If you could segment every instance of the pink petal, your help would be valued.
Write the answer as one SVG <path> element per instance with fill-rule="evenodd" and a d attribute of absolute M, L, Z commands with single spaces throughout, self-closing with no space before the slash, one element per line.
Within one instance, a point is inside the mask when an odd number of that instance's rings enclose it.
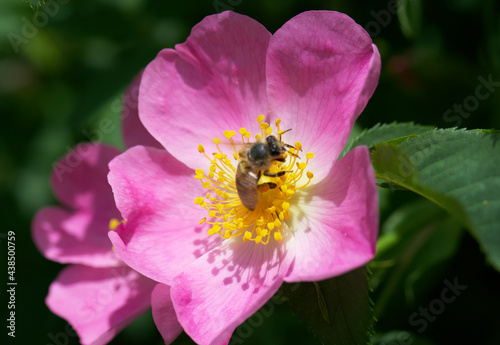
<path fill-rule="evenodd" d="M 139 118 L 138 109 L 139 88 L 143 71 L 141 71 L 133 80 L 126 91 L 124 100 L 122 118 L 122 124 L 123 138 L 127 147 L 138 145 L 150 146 L 159 148 L 163 147 L 147 132 Z"/>
<path fill-rule="evenodd" d="M 177 45 L 175 50 L 169 49 L 163 50 L 147 67 L 142 78 L 139 107 L 141 120 L 150 133 L 170 152 L 179 160 L 194 169 L 200 167 L 200 159 L 197 149 L 198 144 L 211 144 L 213 137 L 222 137 L 224 130 L 238 131 L 240 127 L 246 127 L 249 132 L 258 128 L 257 115 L 267 114 L 267 106 L 265 86 L 265 63 L 267 46 L 271 35 L 263 26 L 251 18 L 228 11 L 217 15 L 209 16 L 193 28 L 191 34 L 185 43 Z"/>
<path fill-rule="evenodd" d="M 150 306 L 151 293 L 154 287 L 155 283 L 125 266 L 110 268 L 94 268 L 78 265 L 74 265 L 65 268 L 51 285 L 49 291 L 46 302 L 51 311 L 68 321 L 79 335 L 81 343 L 96 345 L 108 343 L 118 332 L 147 310 Z"/>
<path fill-rule="evenodd" d="M 308 191 L 303 191 L 312 197 L 302 205 L 294 205 L 289 208 L 292 215 L 300 214 L 304 217 L 290 217 L 289 227 L 295 231 L 287 246 L 294 252 L 295 258 L 293 272 L 285 280 L 290 282 L 303 281 L 315 281 L 330 278 L 344 273 L 365 264 L 373 258 L 378 231 L 378 197 L 374 174 L 372 170 L 369 151 L 366 147 L 362 146 L 353 149 L 344 157 L 335 163 L 330 173 L 322 182 L 311 187 Z"/>
<path fill-rule="evenodd" d="M 170 286 L 162 284 L 157 284 L 153 291 L 151 299 L 153 319 L 166 344 L 173 342 L 182 331 L 182 328 L 177 319 L 170 295 Z"/>
<path fill-rule="evenodd" d="M 183 273 L 175 279 L 170 292 L 178 318 L 186 333 L 198 344 L 227 344 L 235 328 L 253 314 L 271 298 L 281 285 L 284 276 L 288 273 L 289 269 L 285 259 L 286 251 L 283 247 L 279 246 L 257 244 L 243 241 L 237 239 L 232 242 L 227 241 L 218 248 L 206 254 L 184 269 Z"/>
<path fill-rule="evenodd" d="M 222 240 L 217 236 L 209 236 L 198 223 L 206 215 L 206 211 L 194 203 L 195 198 L 206 194 L 200 182 L 193 177 L 195 173 L 170 155 L 167 151 L 147 147 L 135 146 L 113 160 L 110 164 L 109 180 L 114 192 L 117 206 L 126 221 L 125 225 L 108 234 L 120 258 L 133 268 L 152 279 L 168 284 L 183 270 L 184 266 L 210 250 Z"/>
<path fill-rule="evenodd" d="M 95 267 L 107 267 L 120 265 L 120 261 L 116 255 L 112 250 L 112 245 L 107 235 L 109 220 L 114 217 L 119 218 L 119 214 L 117 210 L 112 214 L 100 214 L 96 211 L 91 211 L 69 212 L 59 207 L 48 207 L 39 211 L 34 218 L 32 225 L 32 233 L 35 244 L 45 257 L 51 260 L 63 263 L 68 263 L 83 264 Z"/>
<path fill-rule="evenodd" d="M 54 170 L 52 174 L 52 184 L 55 193 L 60 202 L 72 208 L 80 210 L 99 210 L 100 214 L 107 215 L 116 214 L 116 210 L 111 190 L 106 178 L 108 171 L 108 162 L 120 153 L 117 149 L 98 143 L 85 143 L 78 145 L 54 165 Z"/>
<path fill-rule="evenodd" d="M 294 129 L 284 135 L 283 140 L 292 144 L 301 140 L 304 152 L 314 152 L 316 156 L 311 162 L 310 168 L 316 175 L 315 181 L 321 181 L 328 173 L 331 167 L 344 147 L 356 119 L 364 108 L 375 89 L 380 71 L 380 56 L 368 33 L 345 14 L 329 11 L 312 11 L 302 13 L 293 18 L 275 33 L 270 41 L 267 62 L 267 85 L 269 108 L 272 118 L 281 118 L 283 129 Z"/>

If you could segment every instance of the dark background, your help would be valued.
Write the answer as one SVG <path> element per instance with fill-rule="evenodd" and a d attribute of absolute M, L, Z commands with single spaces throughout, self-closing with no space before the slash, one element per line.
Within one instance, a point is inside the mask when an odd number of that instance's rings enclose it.
<path fill-rule="evenodd" d="M 358 122 L 360 128 L 370 127 L 379 122 L 409 121 L 441 127 L 500 128 L 500 91 L 492 89 L 487 99 L 474 101 L 475 91 L 482 78 L 500 82 L 500 3 L 494 0 L 403 1 L 408 11 L 397 14 L 390 12 L 395 1 L 307 1 L 240 0 L 202 1 L 91 0 L 54 0 L 37 9 L 36 3 L 13 0 L 1 0 L 0 5 L 0 218 L 1 257 L 7 258 L 7 231 L 16 232 L 17 291 L 16 298 L 16 338 L 8 343 L 25 344 L 77 344 L 79 339 L 65 334 L 66 322 L 51 313 L 43 303 L 49 285 L 63 266 L 49 261 L 38 252 L 31 240 L 30 223 L 35 211 L 43 206 L 56 203 L 49 184 L 52 163 L 77 143 L 90 140 L 89 134 L 106 118 L 114 120 L 115 128 L 102 139 L 121 148 L 119 121 L 121 96 L 129 81 L 162 49 L 183 42 L 189 34 L 190 28 L 206 16 L 227 9 L 249 15 L 274 32 L 289 19 L 301 12 L 314 9 L 335 10 L 346 13 L 370 32 L 382 55 L 382 69 L 379 86 Z M 456 252 L 428 282 L 428 288 L 417 297 L 413 307 L 386 312 L 374 328 L 382 334 L 394 330 L 415 333 L 417 329 L 408 323 L 408 315 L 438 296 L 444 279 L 453 280 L 458 274 L 469 289 L 422 333 L 408 340 L 403 336 L 390 341 L 376 340 L 381 344 L 462 344 L 498 344 L 500 285 L 498 273 L 486 264 L 477 244 L 470 235 L 465 233 Z M 246 344 L 307 344 L 315 341 L 284 303 L 259 327 L 255 328 Z M 118 336 L 112 344 L 161 344 L 161 339 L 149 315 L 145 315 Z M 395 208 L 417 198 L 408 192 L 390 192 L 383 203 L 382 222 Z M 6 335 L 7 300 L 3 286 L 1 302 L 2 336 Z M 26 31 L 27 21 L 35 26 L 35 31 Z M 182 343 L 187 338 L 184 334 L 177 342 Z M 458 110 L 459 105 L 470 109 Z"/>

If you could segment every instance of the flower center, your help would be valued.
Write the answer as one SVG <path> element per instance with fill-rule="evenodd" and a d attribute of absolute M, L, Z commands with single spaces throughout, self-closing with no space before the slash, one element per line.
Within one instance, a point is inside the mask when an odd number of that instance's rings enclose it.
<path fill-rule="evenodd" d="M 277 139 L 273 134 L 273 128 L 267 123 L 263 122 L 265 116 L 261 115 L 257 118 L 262 133 L 255 135 L 255 142 L 250 143 L 251 133 L 244 128 L 240 128 L 242 149 L 238 151 L 239 144 L 234 141 L 235 131 L 224 131 L 224 136 L 232 147 L 232 160 L 220 148 L 221 138 L 212 138 L 217 150 L 210 158 L 201 144 L 197 148 L 210 162 L 209 173 L 197 168 L 195 178 L 200 180 L 204 188 L 208 190 L 205 196 L 197 197 L 193 202 L 208 211 L 208 216 L 201 219 L 200 224 L 206 223 L 210 224 L 209 235 L 217 234 L 225 239 L 242 236 L 244 241 L 267 244 L 272 236 L 277 242 L 282 240 L 282 223 L 291 216 L 289 208 L 295 193 L 308 185 L 314 175 L 309 171 L 305 172 L 309 160 L 315 157 L 313 153 L 306 153 L 306 162 L 299 162 L 298 152 L 302 150 L 302 143 L 296 142 L 294 146 L 281 142 L 281 135 L 287 131 L 280 131 L 280 119 L 276 119 L 276 129 Z"/>

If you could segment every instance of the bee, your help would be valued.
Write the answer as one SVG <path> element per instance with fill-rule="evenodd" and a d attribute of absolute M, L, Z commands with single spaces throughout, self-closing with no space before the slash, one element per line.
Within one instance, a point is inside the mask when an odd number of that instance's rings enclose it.
<path fill-rule="evenodd" d="M 259 180 L 262 175 L 272 177 L 277 177 L 282 176 L 288 171 L 281 171 L 277 173 L 270 173 L 269 171 L 274 161 L 285 162 L 285 154 L 287 151 L 287 147 L 293 148 L 293 146 L 286 144 L 272 135 L 251 144 L 239 151 L 240 160 L 237 167 L 235 177 L 236 186 L 239 197 L 243 205 L 248 209 L 254 211 L 258 201 L 258 184 Z"/>

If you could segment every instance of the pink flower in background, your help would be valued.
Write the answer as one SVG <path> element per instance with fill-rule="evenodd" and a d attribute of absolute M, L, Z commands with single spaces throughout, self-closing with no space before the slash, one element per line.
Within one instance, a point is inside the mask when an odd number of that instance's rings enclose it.
<path fill-rule="evenodd" d="M 95 143 L 79 144 L 55 165 L 51 181 L 56 196 L 62 205 L 43 208 L 35 216 L 32 226 L 35 244 L 46 258 L 62 263 L 69 264 L 58 276 L 50 287 L 46 302 L 51 311 L 68 321 L 79 335 L 82 344 L 106 344 L 122 329 L 151 307 L 151 293 L 156 283 L 126 266 L 115 253 L 107 235 L 110 225 L 115 226 L 121 217 L 115 206 L 111 189 L 107 181 L 108 162 L 120 153 L 117 149 L 103 144 Z M 140 123 L 137 113 L 137 97 L 140 78 L 139 76 L 130 87 L 126 94 L 124 120 L 124 139 L 129 146 L 140 143 L 159 146 L 157 142 L 149 136 Z M 165 339 L 172 341 L 181 331 L 169 298 L 164 298 L 164 314 L 171 316 L 166 327 L 161 331 Z M 164 290 L 168 293 L 169 287 L 165 285 Z"/>
<path fill-rule="evenodd" d="M 185 331 L 199 344 L 227 344 L 234 329 L 255 312 L 274 294 L 283 282 L 313 281 L 331 278 L 363 265 L 374 256 L 378 227 L 378 207 L 376 186 L 367 147 L 357 147 L 337 161 L 356 120 L 376 88 L 380 69 L 380 57 L 367 32 L 344 14 L 326 11 L 311 11 L 295 16 L 273 35 L 251 18 L 231 12 L 210 16 L 194 27 L 186 43 L 161 51 L 145 70 L 140 89 L 139 106 L 141 122 L 164 149 L 135 146 L 111 161 L 109 178 L 117 206 L 126 223 L 108 233 L 118 255 L 131 267 L 154 280 L 172 286 L 171 291 L 158 284 L 153 293 L 152 310 L 163 310 L 170 293 L 178 319 Z M 279 138 L 282 133 L 284 142 L 291 144 L 285 161 L 270 166 L 268 171 L 281 176 L 258 179 L 258 202 L 253 211 L 243 206 L 235 186 L 235 172 L 239 162 L 238 142 L 248 145 L 256 140 L 273 135 Z M 158 328 L 169 327 L 161 318 L 155 318 Z"/>

